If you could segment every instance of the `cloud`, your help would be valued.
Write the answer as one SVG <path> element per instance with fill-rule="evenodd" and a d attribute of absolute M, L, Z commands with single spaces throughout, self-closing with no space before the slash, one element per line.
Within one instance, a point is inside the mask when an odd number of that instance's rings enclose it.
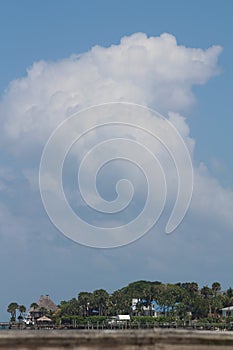
<path fill-rule="evenodd" d="M 148 37 L 142 33 L 137 33 L 127 37 L 123 37 L 119 45 L 113 45 L 107 48 L 96 46 L 86 53 L 79 55 L 74 55 L 68 58 L 54 62 L 46 62 L 42 61 L 34 63 L 27 71 L 27 76 L 11 82 L 6 93 L 3 97 L 0 106 L 0 112 L 2 116 L 2 129 L 8 144 L 8 149 L 16 154 L 34 152 L 37 145 L 43 144 L 56 126 L 63 120 L 78 110 L 93 105 L 113 101 L 122 101 L 133 102 L 152 107 L 159 111 L 167 114 L 169 110 L 175 112 L 182 112 L 191 107 L 195 99 L 191 89 L 194 85 L 203 84 L 210 78 L 220 72 L 216 62 L 221 51 L 221 46 L 213 46 L 206 50 L 189 48 L 177 44 L 175 37 L 166 33 L 158 37 Z"/>
<path fill-rule="evenodd" d="M 177 189 L 177 174 L 174 165 L 163 148 L 148 137 L 142 137 L 137 133 L 132 135 L 129 130 L 123 132 L 134 139 L 144 142 L 155 151 L 166 173 L 169 195 L 167 206 L 158 226 L 142 239 L 132 245 L 113 251 L 99 251 L 75 245 L 68 241 L 53 228 L 43 210 L 38 189 L 38 167 L 43 148 L 53 129 L 74 113 L 92 105 L 113 101 L 124 101 L 138 103 L 155 109 L 165 114 L 171 123 L 178 129 L 194 159 L 196 141 L 191 137 L 187 118 L 183 117 L 196 100 L 192 90 L 194 85 L 201 85 L 220 72 L 218 65 L 218 58 L 222 47 L 213 46 L 205 50 L 185 47 L 177 44 L 175 37 L 166 33 L 158 37 L 148 37 L 142 33 L 137 33 L 127 37 L 123 37 L 118 45 L 113 45 L 107 48 L 96 46 L 86 53 L 53 62 L 36 62 L 27 71 L 26 76 L 11 82 L 0 103 L 1 133 L 0 149 L 6 155 L 2 161 L 0 173 L 0 187 L 2 202 L 0 220 L 0 227 L 3 245 L 1 249 L 9 249 L 13 245 L 14 256 L 20 257 L 18 246 L 24 253 L 24 267 L 39 289 L 41 283 L 51 286 L 52 281 L 59 288 L 59 283 L 51 278 L 51 270 L 47 275 L 46 266 L 51 266 L 55 274 L 69 279 L 65 286 L 71 291 L 74 287 L 73 276 L 83 281 L 83 289 L 101 285 L 101 281 L 109 284 L 109 289 L 119 287 L 115 284 L 139 278 L 145 278 L 169 280 L 174 279 L 207 279 L 209 275 L 214 276 L 216 269 L 222 270 L 231 254 L 232 240 L 230 233 L 232 229 L 233 193 L 232 189 L 225 190 L 218 181 L 210 175 L 205 164 L 196 164 L 194 160 L 194 194 L 189 211 L 179 228 L 169 237 L 162 234 L 174 202 Z M 75 163 L 68 170 L 65 191 L 72 201 L 76 210 L 84 203 L 75 200 L 76 165 L 80 160 L 80 154 L 101 138 L 108 136 L 108 131 L 100 131 L 81 143 L 78 155 L 74 147 Z M 113 200 L 115 192 L 110 190 L 114 181 L 123 176 L 127 177 L 126 164 L 118 163 L 99 182 L 101 194 Z M 130 211 L 137 211 L 142 199 L 141 193 L 144 188 L 139 186 L 143 180 L 142 175 L 131 167 L 129 173 L 139 190 L 139 203 L 131 207 Z M 218 266 L 214 258 L 217 248 L 225 251 L 224 257 Z M 4 259 L 9 262 L 8 268 L 14 269 L 15 259 L 11 260 L 4 250 Z M 34 281 L 30 268 L 39 269 L 39 277 Z M 34 258 L 35 254 L 37 259 L 42 260 L 43 274 Z M 100 276 L 99 267 L 106 269 L 104 276 Z M 94 223 L 105 219 L 103 217 L 93 218 Z M 87 171 L 92 171 L 97 159 L 93 159 L 92 166 Z M 213 247 L 210 243 L 212 238 L 217 246 Z M 50 186 L 57 186 L 51 178 Z M 28 259 L 33 262 L 31 266 L 27 264 Z M 122 131 L 119 127 L 118 135 L 122 135 Z M 207 268 L 201 268 L 205 261 Z M 226 272 L 224 276 L 226 282 L 228 277 Z M 128 212 L 129 218 L 133 212 Z M 111 281 L 113 275 L 117 277 Z"/>

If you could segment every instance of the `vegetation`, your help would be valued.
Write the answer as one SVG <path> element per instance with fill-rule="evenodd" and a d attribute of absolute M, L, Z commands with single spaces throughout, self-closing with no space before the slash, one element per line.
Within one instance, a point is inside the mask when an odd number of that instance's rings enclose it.
<path fill-rule="evenodd" d="M 221 291 L 221 286 L 219 282 L 214 282 L 211 287 L 203 286 L 201 289 L 196 282 L 191 282 L 171 284 L 164 284 L 157 281 L 153 282 L 147 281 L 136 281 L 121 289 L 117 290 L 110 294 L 104 289 L 97 290 L 92 293 L 88 292 L 80 292 L 77 297 L 67 301 L 62 301 L 59 307 L 59 311 L 56 316 L 56 320 L 62 323 L 77 322 L 84 324 L 89 321 L 94 322 L 94 316 L 98 316 L 95 320 L 102 321 L 108 317 L 120 314 L 130 314 L 132 321 L 136 322 L 136 318 L 141 319 L 142 316 L 146 322 L 152 322 L 153 310 L 153 305 L 155 302 L 160 313 L 156 321 L 169 319 L 170 321 L 175 319 L 184 322 L 192 320 L 212 320 L 212 322 L 220 322 L 220 315 L 219 310 L 224 307 L 233 305 L 233 291 L 230 287 L 226 292 Z M 132 309 L 132 298 L 138 299 L 136 306 Z"/>
<path fill-rule="evenodd" d="M 23 318 L 24 314 L 26 311 L 26 307 L 23 305 L 18 305 L 18 303 L 14 302 L 13 302 L 8 305 L 7 312 L 9 312 L 11 315 L 11 319 L 10 317 L 11 322 L 16 322 L 17 309 L 19 312 L 18 320 L 21 321 Z"/>
<path fill-rule="evenodd" d="M 24 318 L 24 315 L 26 311 L 26 307 L 23 305 L 19 305 L 18 308 L 19 314 L 18 318 L 19 322 L 22 322 Z"/>
<path fill-rule="evenodd" d="M 44 308 L 43 314 L 52 318 L 55 324 L 80 324 L 85 325 L 90 323 L 93 325 L 107 322 L 110 316 L 115 316 L 119 314 L 131 314 L 131 323 L 136 325 L 139 321 L 148 324 L 155 322 L 159 324 L 162 322 L 173 322 L 185 324 L 195 320 L 198 325 L 204 322 L 221 324 L 222 320 L 219 310 L 224 307 L 233 305 L 233 291 L 231 287 L 226 291 L 221 291 L 221 284 L 218 282 L 214 282 L 211 287 L 207 286 L 199 287 L 196 282 L 191 282 L 171 284 L 166 284 L 156 281 L 152 282 L 143 280 L 131 283 L 127 286 L 115 291 L 110 294 L 105 289 L 99 289 L 92 292 L 82 291 L 75 297 L 67 301 L 61 301 L 58 310 L 53 314 Z M 11 302 L 7 309 L 11 316 L 11 322 L 17 321 L 17 312 L 19 312 L 19 321 L 25 313 L 26 309 L 24 305 L 19 305 L 15 302 Z M 153 317 L 155 304 L 158 311 L 157 319 Z M 136 303 L 132 309 L 132 299 L 137 299 Z M 30 308 L 35 308 L 39 306 L 33 303 Z M 228 318 L 230 322 L 232 318 Z"/>

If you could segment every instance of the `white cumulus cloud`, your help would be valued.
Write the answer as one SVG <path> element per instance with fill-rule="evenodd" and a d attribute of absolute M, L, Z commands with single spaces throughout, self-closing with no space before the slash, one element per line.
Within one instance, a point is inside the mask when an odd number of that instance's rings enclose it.
<path fill-rule="evenodd" d="M 113 45 L 107 48 L 96 46 L 86 53 L 79 55 L 74 55 L 68 58 L 54 62 L 36 62 L 28 69 L 25 77 L 12 81 L 0 104 L 0 113 L 2 117 L 2 131 L 6 139 L 11 141 L 11 149 L 16 153 L 27 152 L 29 143 L 33 148 L 44 142 L 55 127 L 68 116 L 82 108 L 101 103 L 112 101 L 124 101 L 138 103 L 152 107 L 165 114 L 170 110 L 176 112 L 182 112 L 191 106 L 194 101 L 194 96 L 192 92 L 192 87 L 197 84 L 202 84 L 220 71 L 217 65 L 218 56 L 221 51 L 221 46 L 213 46 L 206 50 L 190 48 L 178 45 L 174 36 L 166 33 L 158 37 L 148 37 L 142 33 L 137 33 L 130 36 L 122 38 L 119 45 Z"/>
<path fill-rule="evenodd" d="M 34 233 L 51 228 L 42 215 L 41 205 L 37 185 L 38 167 L 42 150 L 52 131 L 63 121 L 74 113 L 92 105 L 114 101 L 123 101 L 136 103 L 151 107 L 165 114 L 181 134 L 190 152 L 192 158 L 195 151 L 195 139 L 191 138 L 188 122 L 183 116 L 196 100 L 192 90 L 193 86 L 204 84 L 212 77 L 219 73 L 218 58 L 222 48 L 218 46 L 213 46 L 205 50 L 197 48 L 189 48 L 178 44 L 174 36 L 166 33 L 158 37 L 148 37 L 142 33 L 138 33 L 122 38 L 119 44 L 106 47 L 95 46 L 88 52 L 53 62 L 36 62 L 27 71 L 26 76 L 11 82 L 0 102 L 1 134 L 0 148 L 11 157 L 3 162 L 1 169 L 9 169 L 0 171 L 0 189 L 4 203 L 0 223 L 6 235 L 8 231 L 6 220 L 14 221 L 15 212 L 17 212 L 17 223 L 23 223 L 23 234 L 30 235 L 30 226 Z M 155 258 L 153 244 L 146 239 L 147 259 L 137 255 L 138 264 L 143 261 L 147 264 L 143 268 L 158 272 L 158 266 L 151 268 L 154 263 L 159 264 L 158 256 L 160 260 L 161 271 L 168 271 L 164 264 L 169 262 L 164 258 L 163 249 L 170 252 L 170 259 L 179 260 L 178 247 L 183 243 L 183 252 L 190 250 L 186 255 L 193 262 L 195 258 L 197 245 L 193 244 L 200 231 L 210 239 L 212 229 L 218 227 L 223 230 L 215 233 L 216 243 L 223 244 L 221 233 L 232 231 L 233 193 L 232 189 L 225 190 L 219 182 L 210 175 L 204 164 L 194 164 L 194 194 L 187 220 L 182 227 L 179 241 L 179 230 L 176 238 L 172 238 L 174 244 L 168 248 L 169 243 L 163 237 L 157 244 L 161 244 L 160 254 Z M 167 155 L 154 146 L 163 163 L 168 179 L 168 189 L 175 192 L 177 184 L 177 176 L 175 168 L 167 160 Z M 121 256 L 121 250 L 117 253 L 119 265 L 123 274 L 130 273 L 124 266 L 124 261 L 128 265 L 133 253 L 129 248 L 130 253 Z M 209 243 L 203 240 L 203 253 L 209 249 Z M 183 234 L 185 223 L 189 223 L 187 235 Z M 142 180 L 135 171 L 134 176 L 136 183 Z M 11 234 L 17 231 L 17 224 L 10 228 Z M 136 245 L 137 252 L 141 252 L 140 240 Z M 14 169 L 13 176 L 9 176 L 11 164 Z M 16 211 L 17 199 L 21 201 Z M 74 248 L 72 258 L 77 253 Z M 11 190 L 8 196 L 7 185 Z M 106 260 L 111 261 L 110 253 Z M 16 182 L 17 172 L 20 180 Z M 96 271 L 95 263 L 91 268 Z M 71 195 L 74 196 L 74 191 L 70 190 Z M 95 134 L 96 139 L 101 135 Z M 181 259 L 178 266 L 182 266 Z M 148 137 L 147 144 L 151 142 Z M 173 194 L 171 201 L 175 199 Z"/>

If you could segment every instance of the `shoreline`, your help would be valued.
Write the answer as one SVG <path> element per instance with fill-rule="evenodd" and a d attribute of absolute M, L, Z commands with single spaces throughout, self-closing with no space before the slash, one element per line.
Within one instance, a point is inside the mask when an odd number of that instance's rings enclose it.
<path fill-rule="evenodd" d="M 17 330 L 11 332 L 3 330 L 0 334 L 0 349 L 16 349 L 20 350 L 31 349 L 41 350 L 52 349 L 72 349 L 87 350 L 92 349 L 97 350 L 102 349 L 133 350 L 137 349 L 148 350 L 156 349 L 176 350 L 180 349 L 184 350 L 188 349 L 203 350 L 217 349 L 226 350 L 233 349 L 233 332 L 203 331 L 160 329 L 149 330 L 75 330 L 36 330 L 32 331 L 24 330 L 17 331 Z"/>

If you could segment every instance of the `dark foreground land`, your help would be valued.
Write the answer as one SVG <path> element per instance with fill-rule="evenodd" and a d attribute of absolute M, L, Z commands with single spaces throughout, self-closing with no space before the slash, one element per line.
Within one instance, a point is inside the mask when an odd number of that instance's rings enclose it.
<path fill-rule="evenodd" d="M 121 350 L 182 350 L 226 350 L 233 349 L 233 333 L 229 332 L 217 332 L 173 330 L 157 330 L 117 331 L 53 331 L 2 331 L 0 334 L 0 349 L 12 349 L 27 350 L 25 349 L 37 350 L 72 349 L 87 350 L 91 349 L 96 350 L 110 349 Z"/>

